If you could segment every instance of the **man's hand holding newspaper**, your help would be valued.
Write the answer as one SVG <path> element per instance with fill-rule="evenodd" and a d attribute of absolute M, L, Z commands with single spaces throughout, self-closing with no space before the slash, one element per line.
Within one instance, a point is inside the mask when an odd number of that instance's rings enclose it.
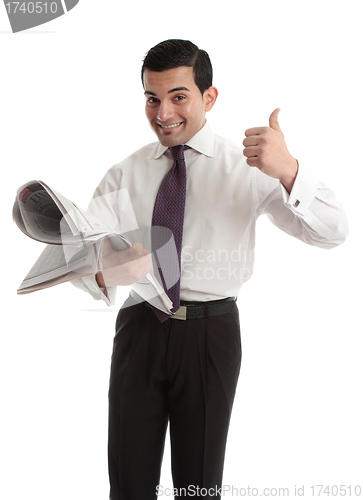
<path fill-rule="evenodd" d="M 126 250 L 117 251 L 113 249 L 110 241 L 106 236 L 103 246 L 103 271 L 96 274 L 96 281 L 101 288 L 108 287 L 113 287 L 123 285 L 130 285 L 139 280 L 152 270 L 152 263 L 151 256 L 143 247 L 142 243 L 135 243 Z"/>

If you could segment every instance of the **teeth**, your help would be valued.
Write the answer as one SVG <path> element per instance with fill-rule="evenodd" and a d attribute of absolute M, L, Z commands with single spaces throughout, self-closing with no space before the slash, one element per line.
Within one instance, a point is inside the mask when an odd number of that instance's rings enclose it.
<path fill-rule="evenodd" d="M 164 128 L 168 129 L 177 127 L 182 123 L 180 122 L 178 123 L 166 126 L 164 126 L 160 124 L 159 125 L 163 128 Z"/>

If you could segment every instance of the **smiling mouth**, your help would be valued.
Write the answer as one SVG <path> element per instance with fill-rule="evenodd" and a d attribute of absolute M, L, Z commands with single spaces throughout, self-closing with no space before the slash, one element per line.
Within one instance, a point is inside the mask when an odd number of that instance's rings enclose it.
<path fill-rule="evenodd" d="M 170 125 L 163 125 L 159 123 L 158 124 L 159 127 L 163 129 L 171 129 L 179 127 L 183 122 L 177 122 L 179 123 L 175 123 Z"/>

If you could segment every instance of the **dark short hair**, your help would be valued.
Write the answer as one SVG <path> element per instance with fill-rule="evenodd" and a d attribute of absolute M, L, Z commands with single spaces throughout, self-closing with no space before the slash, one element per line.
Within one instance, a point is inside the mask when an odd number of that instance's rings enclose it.
<path fill-rule="evenodd" d="M 198 48 L 195 44 L 187 40 L 171 39 L 162 42 L 150 49 L 144 58 L 141 73 L 142 84 L 143 82 L 143 76 L 146 69 L 159 72 L 183 66 L 193 67 L 194 77 L 195 82 L 202 95 L 212 84 L 213 73 L 210 59 L 207 52 Z"/>

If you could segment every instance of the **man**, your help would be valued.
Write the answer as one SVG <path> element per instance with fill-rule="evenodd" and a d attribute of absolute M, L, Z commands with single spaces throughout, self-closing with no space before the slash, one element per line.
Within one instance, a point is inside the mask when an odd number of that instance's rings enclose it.
<path fill-rule="evenodd" d="M 241 349 L 238 312 L 235 300 L 241 286 L 252 274 L 256 219 L 264 212 L 277 227 L 307 243 L 329 249 L 344 241 L 347 231 L 346 218 L 333 194 L 290 155 L 277 120 L 278 109 L 271 114 L 269 126 L 249 129 L 243 142 L 244 150 L 214 134 L 206 122 L 206 115 L 214 106 L 219 92 L 212 84 L 212 69 L 208 55 L 189 41 L 168 40 L 152 48 L 145 57 L 142 69 L 142 79 L 146 101 L 146 116 L 158 139 L 157 143 L 146 146 L 109 170 L 96 191 L 90 207 L 118 231 L 162 225 L 173 230 L 181 271 L 181 279 L 167 289 L 174 302 L 173 315 L 164 317 L 133 294 L 117 316 L 111 371 L 109 398 L 109 466 L 112 500 L 148 500 L 156 497 L 167 424 L 170 423 L 172 471 L 176 497 L 200 496 L 204 498 L 220 498 L 225 447 L 229 422 L 241 361 Z M 133 247 L 123 252 L 116 252 L 106 239 L 103 251 L 103 270 L 95 276 L 80 280 L 75 284 L 109 304 L 116 286 L 132 284 L 147 273 L 151 266 L 150 255 L 136 238 Z M 154 271 L 165 285 L 163 270 L 154 265 Z"/>

